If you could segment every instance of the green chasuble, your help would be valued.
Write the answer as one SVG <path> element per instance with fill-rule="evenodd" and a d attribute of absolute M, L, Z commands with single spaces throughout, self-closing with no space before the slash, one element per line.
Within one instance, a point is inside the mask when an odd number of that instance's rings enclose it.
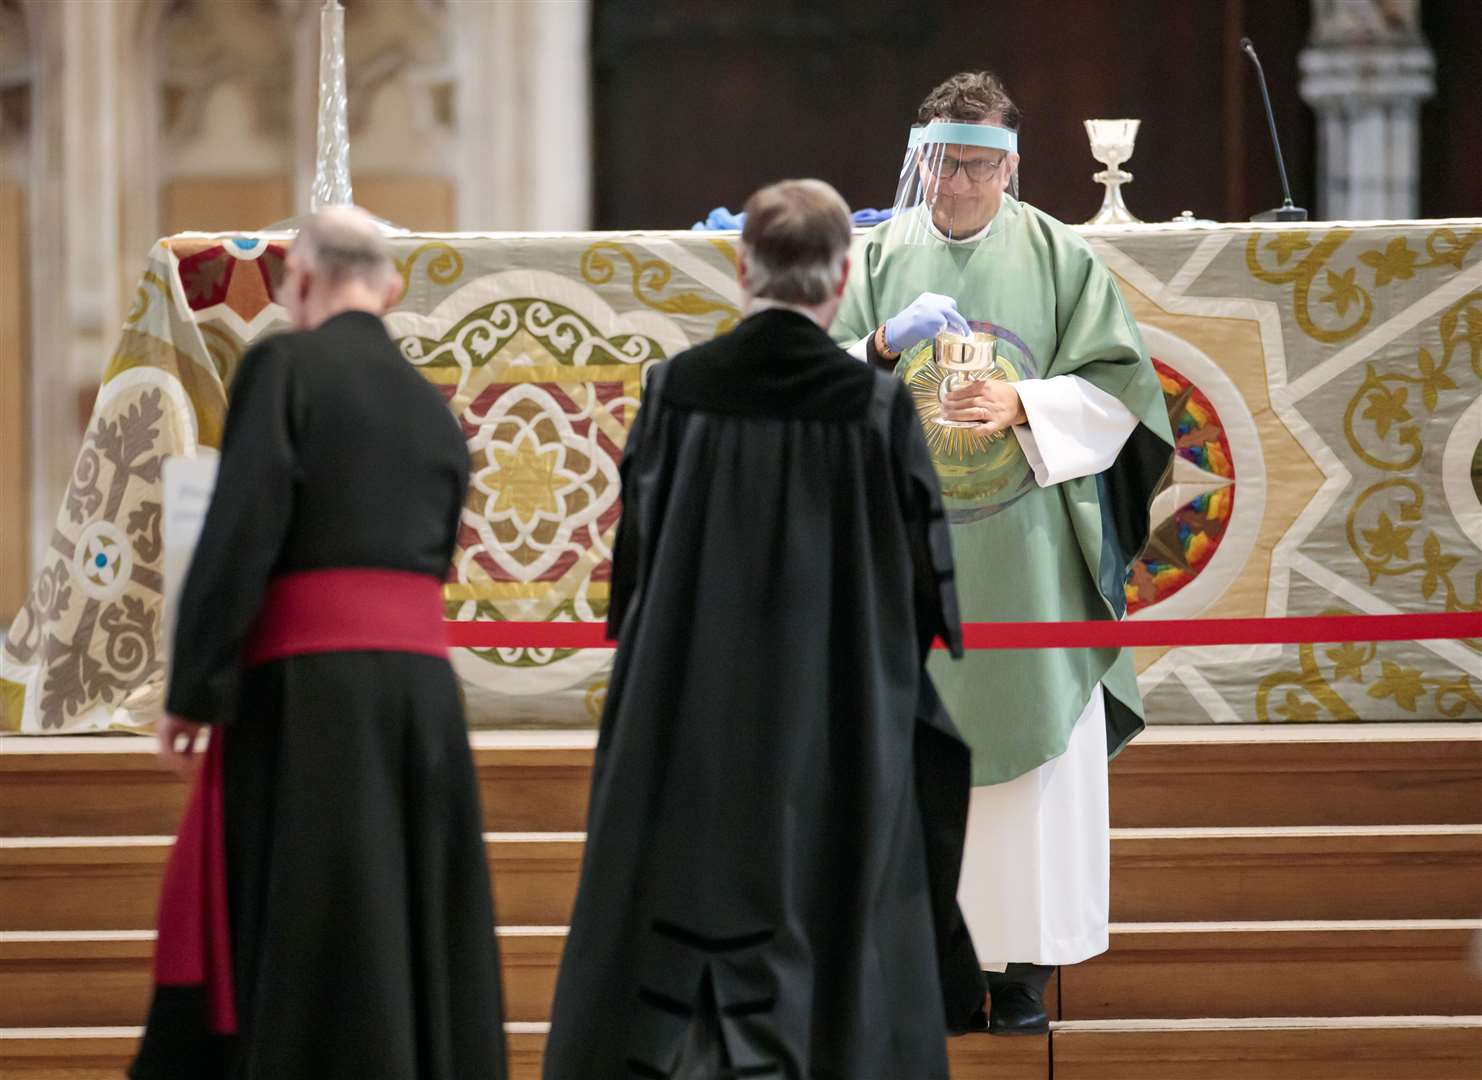
<path fill-rule="evenodd" d="M 995 355 L 1011 379 L 1044 379 L 1073 373 L 1119 399 L 1140 421 L 1111 469 L 1041 489 L 1014 436 L 990 440 L 976 431 L 935 424 L 942 372 L 935 364 L 930 340 L 901 356 L 896 372 L 911 385 L 939 476 L 950 521 L 963 621 L 1120 619 L 1125 610 L 1125 573 L 1147 540 L 1149 507 L 1170 463 L 1173 443 L 1161 386 L 1112 275 L 1081 238 L 1047 214 L 1007 196 L 986 235 L 974 241 L 901 244 L 897 224 L 887 220 L 856 241 L 850 281 L 831 334 L 847 348 L 928 291 L 952 296 L 972 327 L 996 335 Z M 960 662 L 934 653 L 931 677 L 974 754 L 973 783 L 979 786 L 1009 781 L 1064 753 L 1072 729 L 1099 683 L 1107 690 L 1108 745 L 1114 755 L 1144 725 L 1130 652 L 1097 650 L 973 650 Z"/>

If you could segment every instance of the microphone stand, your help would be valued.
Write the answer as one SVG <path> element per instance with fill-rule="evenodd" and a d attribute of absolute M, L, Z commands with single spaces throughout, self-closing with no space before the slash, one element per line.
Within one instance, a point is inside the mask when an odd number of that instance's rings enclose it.
<path fill-rule="evenodd" d="M 1252 215 L 1251 221 L 1299 222 L 1308 220 L 1308 213 L 1306 209 L 1294 205 L 1287 177 L 1272 108 L 1262 66 L 1249 37 L 1242 37 L 1239 46 L 1255 66 L 1259 86 L 1275 154 L 1284 200 L 1281 207 Z"/>

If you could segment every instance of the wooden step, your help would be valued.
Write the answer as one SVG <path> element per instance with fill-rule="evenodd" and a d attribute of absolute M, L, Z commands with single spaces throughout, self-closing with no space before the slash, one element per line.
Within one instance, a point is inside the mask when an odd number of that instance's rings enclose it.
<path fill-rule="evenodd" d="M 1311 829 L 1115 830 L 1112 839 L 1112 918 L 1119 922 L 1333 919 L 1465 918 L 1482 911 L 1482 826 L 1362 826 Z M 172 840 L 162 837 L 0 838 L 0 930 L 152 929 L 160 877 Z M 489 833 L 486 840 L 499 920 L 509 925 L 565 925 L 569 920 L 578 880 L 584 836 L 580 833 Z"/>
<path fill-rule="evenodd" d="M 991 1037 L 985 1034 L 975 1033 L 947 1040 L 951 1080 L 1047 1080 L 1050 1068 L 1051 1036 Z"/>
<path fill-rule="evenodd" d="M 141 1031 L 137 1027 L 0 1029 L 0 1075 L 11 1080 L 114 1080 L 132 1059 Z M 953 1080 L 1046 1080 L 1048 1075 L 1049 1037 L 1002 1039 L 974 1036 L 949 1041 L 948 1047 Z M 548 1028 L 548 1023 L 506 1023 L 506 1036 L 511 1080 L 539 1080 Z"/>
<path fill-rule="evenodd" d="M 1482 973 L 1474 959 L 1481 919 L 1340 922 L 1112 924 L 1109 952 L 1060 972 L 1062 1020 L 1178 1019 L 1203 1017 L 1346 1016 L 1429 1014 L 1468 1015 L 1482 1013 Z"/>
<path fill-rule="evenodd" d="M 1482 1017 L 1428 1017 L 1419 1016 L 1232 1020 L 1063 1022 L 1053 1032 L 1054 1080 L 1473 1080 L 1482 1075 Z"/>
<path fill-rule="evenodd" d="M 118 1080 L 133 1057 L 139 1036 L 137 1027 L 111 1027 L 107 1028 L 56 1028 L 0 1029 L 0 1075 L 9 1080 Z"/>
<path fill-rule="evenodd" d="M 1482 824 L 1482 723 L 1226 725 L 1150 727 L 1112 762 L 1110 796 L 1112 825 L 1119 828 L 1456 824 Z"/>
<path fill-rule="evenodd" d="M 569 923 L 578 884 L 585 837 L 583 833 L 486 833 L 486 850 L 495 897 L 497 919 L 502 923 L 538 926 L 563 926 Z"/>
<path fill-rule="evenodd" d="M 509 1067 L 508 1080 L 541 1080 L 541 1074 L 546 1037 L 549 1025 L 543 1022 L 507 1022 L 505 1026 L 507 1058 Z"/>
<path fill-rule="evenodd" d="M 38 931 L 138 930 L 154 928 L 161 876 L 174 838 L 166 836 L 138 837 L 40 838 L 0 838 L 0 931 Z M 507 925 L 566 925 L 576 891 L 584 836 L 579 833 L 535 834 L 486 833 L 486 848 L 500 922 Z"/>
<path fill-rule="evenodd" d="M 0 736 L 0 836 L 173 835 L 179 824 L 186 791 L 186 783 L 159 768 L 151 739 L 135 735 L 38 737 Z M 486 827 L 495 832 L 572 831 L 584 830 L 595 732 L 496 732 L 472 734 Z"/>
<path fill-rule="evenodd" d="M 46 737 L 0 736 L 0 836 L 171 835 L 176 831 L 183 808 L 186 784 L 158 767 L 151 740 L 137 735 Z M 586 732 L 476 733 L 472 736 L 486 823 L 491 832 L 576 831 L 584 828 L 594 733 Z"/>
<path fill-rule="evenodd" d="M 0 982 L 7 988 L 0 996 L 0 1028 L 89 1027 L 141 1023 L 150 1001 L 154 934 L 148 930 L 81 933 L 39 933 L 17 932 L 0 934 Z M 499 928 L 506 1019 L 513 1021 L 547 1020 L 564 939 L 564 929 L 503 927 Z"/>
<path fill-rule="evenodd" d="M 45 931 L 134 930 L 154 928 L 162 871 L 174 838 L 166 836 L 79 837 L 0 838 L 0 931 Z"/>
<path fill-rule="evenodd" d="M 1319 828 L 1119 829 L 1112 834 L 1111 919 L 1116 922 L 1132 922 L 1466 918 L 1482 913 L 1482 825 L 1422 826 L 1352 826 Z"/>
<path fill-rule="evenodd" d="M 0 1075 L 9 1080 L 117 1080 L 133 1058 L 141 1032 L 137 1027 L 0 1029 Z M 547 1027 L 544 1023 L 507 1023 L 506 1042 L 510 1080 L 539 1080 Z"/>
<path fill-rule="evenodd" d="M 1111 820 L 1118 828 L 1482 824 L 1482 723 L 1437 724 L 1261 725 L 1166 727 L 1150 728 L 1112 763 Z M 0 737 L 0 836 L 169 835 L 178 825 L 185 785 L 157 769 L 151 740 L 138 736 Z M 474 732 L 472 740 L 485 807 L 486 829 L 497 832 L 570 832 L 584 830 L 594 732 L 516 732 Z"/>
<path fill-rule="evenodd" d="M 1056 1080 L 1474 1080 L 1482 1071 L 1482 1017 L 1419 1017 L 1269 1018 L 1238 1020 L 1064 1022 L 1055 1025 L 1052 1038 L 1001 1039 L 975 1035 L 948 1042 L 953 1080 L 1048 1080 L 1048 1048 L 1053 1042 Z M 115 1080 L 131 1059 L 139 1036 L 138 1028 L 0 1029 L 0 1074 L 11 1080 Z M 539 1080 L 547 1027 L 544 1023 L 513 1023 L 506 1025 L 511 1080 Z"/>
<path fill-rule="evenodd" d="M 1108 954 L 1060 971 L 1059 1018 L 1070 1020 L 1288 1016 L 1408 1015 L 1421 1007 L 1434 1014 L 1470 1015 L 1482 1012 L 1482 976 L 1472 958 L 1481 919 L 1389 922 L 1115 925 Z M 0 971 L 9 990 L 0 997 L 0 1027 L 105 1026 L 139 1021 L 148 1002 L 153 935 L 145 930 L 106 933 L 0 933 Z M 565 933 L 561 927 L 500 927 L 507 1020 L 547 1020 Z M 86 995 L 76 992 L 80 980 L 85 980 Z"/>

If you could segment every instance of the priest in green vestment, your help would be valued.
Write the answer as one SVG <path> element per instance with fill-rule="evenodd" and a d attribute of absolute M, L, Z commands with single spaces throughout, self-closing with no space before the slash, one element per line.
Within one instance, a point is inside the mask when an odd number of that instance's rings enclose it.
<path fill-rule="evenodd" d="M 1124 577 L 1148 536 L 1150 506 L 1171 461 L 1172 439 L 1161 387 L 1114 279 L 1087 244 L 1059 221 L 1016 198 L 1020 114 L 996 76 L 970 71 L 946 80 L 922 104 L 901 165 L 900 191 L 893 216 L 857 241 L 846 296 L 831 333 L 858 358 L 895 370 L 910 386 L 941 482 L 956 556 L 958 589 L 964 621 L 1120 619 L 1125 613 Z M 930 674 L 973 752 L 973 791 L 959 899 L 989 981 L 991 1003 L 978 1020 L 996 1034 L 1047 1031 L 1042 991 L 1054 966 L 1079 962 L 1107 949 L 1109 896 L 1108 759 L 1144 726 L 1131 654 L 1117 649 L 976 650 L 959 662 L 937 657 Z"/>

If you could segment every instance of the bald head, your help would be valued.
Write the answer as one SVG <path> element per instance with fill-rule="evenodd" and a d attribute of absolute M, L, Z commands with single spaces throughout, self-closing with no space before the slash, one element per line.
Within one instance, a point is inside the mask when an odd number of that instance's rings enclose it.
<path fill-rule="evenodd" d="M 401 281 L 375 219 L 356 206 L 339 206 L 322 209 L 303 221 L 288 256 L 283 301 L 299 329 L 312 328 L 333 315 L 346 310 L 365 310 L 381 315 L 400 298 Z"/>
<path fill-rule="evenodd" d="M 318 211 L 302 223 L 294 247 L 315 270 L 331 283 L 338 284 L 353 278 L 373 285 L 381 285 L 395 270 L 384 240 L 373 218 L 361 208 L 350 206 L 335 206 Z"/>

